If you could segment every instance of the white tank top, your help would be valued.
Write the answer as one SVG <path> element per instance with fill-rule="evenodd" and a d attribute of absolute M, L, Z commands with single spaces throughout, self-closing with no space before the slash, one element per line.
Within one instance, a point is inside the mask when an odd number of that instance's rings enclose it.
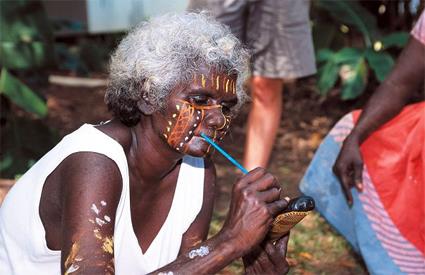
<path fill-rule="evenodd" d="M 123 149 L 119 143 L 91 125 L 85 124 L 74 132 L 64 137 L 62 141 L 37 162 L 34 166 L 19 179 L 6 196 L 0 208 L 0 274 L 60 274 L 60 265 L 61 251 L 50 250 L 47 246 L 45 238 L 45 231 L 39 215 L 39 206 L 43 185 L 48 175 L 69 155 L 76 152 L 93 152 L 105 155 L 116 163 L 122 176 L 123 187 L 115 218 L 114 247 L 115 270 L 116 274 L 144 274 L 155 270 L 175 260 L 180 249 L 182 236 L 187 230 L 198 214 L 202 206 L 204 181 L 204 159 L 185 156 L 181 166 L 171 207 L 165 222 L 145 253 L 141 250 L 131 222 L 128 165 Z"/>

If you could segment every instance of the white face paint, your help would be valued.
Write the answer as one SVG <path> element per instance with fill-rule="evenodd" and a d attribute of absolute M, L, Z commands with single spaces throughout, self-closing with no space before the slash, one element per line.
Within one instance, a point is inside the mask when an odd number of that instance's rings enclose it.
<path fill-rule="evenodd" d="M 192 259 L 198 256 L 202 257 L 207 255 L 209 254 L 209 250 L 208 246 L 202 246 L 197 249 L 194 249 L 189 252 L 188 255 L 189 258 Z"/>
<path fill-rule="evenodd" d="M 102 206 L 106 206 L 108 204 L 106 202 L 102 200 L 101 203 Z"/>
<path fill-rule="evenodd" d="M 74 272 L 78 270 L 80 267 L 80 266 L 74 263 L 66 270 L 65 274 L 69 274 Z"/>
<path fill-rule="evenodd" d="M 100 226 L 102 226 L 107 223 L 103 220 L 99 218 L 97 218 L 95 219 L 96 223 Z"/>
<path fill-rule="evenodd" d="M 91 210 L 97 215 L 98 215 L 100 211 L 99 210 L 95 204 L 93 203 L 91 207 Z"/>

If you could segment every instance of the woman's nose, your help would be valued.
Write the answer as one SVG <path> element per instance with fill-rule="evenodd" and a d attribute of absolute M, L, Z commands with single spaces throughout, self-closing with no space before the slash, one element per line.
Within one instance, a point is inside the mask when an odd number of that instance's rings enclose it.
<path fill-rule="evenodd" d="M 215 128 L 216 130 L 220 130 L 224 128 L 226 125 L 226 118 L 222 112 L 222 109 L 220 108 L 216 108 L 218 109 L 214 109 L 208 110 L 205 119 L 206 123 L 208 127 Z"/>

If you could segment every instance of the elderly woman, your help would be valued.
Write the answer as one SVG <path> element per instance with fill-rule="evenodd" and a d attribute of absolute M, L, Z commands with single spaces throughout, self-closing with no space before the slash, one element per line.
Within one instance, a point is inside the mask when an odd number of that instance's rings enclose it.
<path fill-rule="evenodd" d="M 6 197 L 0 212 L 0 274 L 114 274 L 143 274 L 155 271 L 166 274 L 181 273 L 214 273 L 242 255 L 249 271 L 261 273 L 282 272 L 288 271 L 285 259 L 287 236 L 273 244 L 265 238 L 273 217 L 286 206 L 286 201 L 280 199 L 280 187 L 274 176 L 259 168 L 240 178 L 234 185 L 228 217 L 221 231 L 211 239 L 206 240 L 213 207 L 215 188 L 215 169 L 208 157 L 212 151 L 209 144 L 200 136 L 201 132 L 219 142 L 229 129 L 229 123 L 246 97 L 241 85 L 247 74 L 249 56 L 235 37 L 224 27 L 203 14 L 165 15 L 142 24 L 127 35 L 112 56 L 110 79 L 105 101 L 114 115 L 113 119 L 101 125 L 85 125 L 67 136 L 22 176 Z"/>

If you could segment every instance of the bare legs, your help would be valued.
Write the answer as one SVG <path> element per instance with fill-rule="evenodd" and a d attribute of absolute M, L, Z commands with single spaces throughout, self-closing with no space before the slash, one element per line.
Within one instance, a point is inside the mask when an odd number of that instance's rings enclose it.
<path fill-rule="evenodd" d="M 274 79 L 257 76 L 253 76 L 251 81 L 252 103 L 250 113 L 248 118 L 247 133 L 247 138 L 245 146 L 244 166 L 249 170 L 251 170 L 257 167 L 266 167 L 269 160 L 279 125 L 282 111 L 282 99 L 283 79 Z"/>

